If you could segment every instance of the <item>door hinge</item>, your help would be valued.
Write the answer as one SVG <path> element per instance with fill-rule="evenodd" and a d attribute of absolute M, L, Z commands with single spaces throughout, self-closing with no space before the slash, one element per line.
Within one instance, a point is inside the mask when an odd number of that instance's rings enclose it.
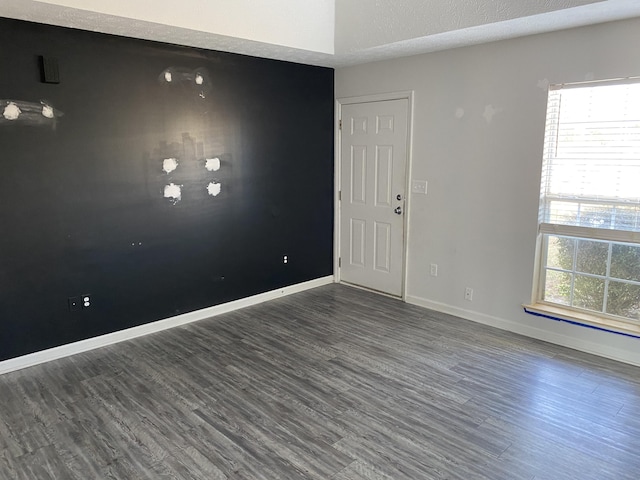
<path fill-rule="evenodd" d="M 341 257 L 339 257 L 338 260 L 338 267 L 341 268 Z"/>
<path fill-rule="evenodd" d="M 342 119 L 340 119 L 339 122 L 339 130 L 342 130 Z"/>
<path fill-rule="evenodd" d="M 339 191 L 338 194 L 338 200 L 341 201 L 341 191 Z"/>

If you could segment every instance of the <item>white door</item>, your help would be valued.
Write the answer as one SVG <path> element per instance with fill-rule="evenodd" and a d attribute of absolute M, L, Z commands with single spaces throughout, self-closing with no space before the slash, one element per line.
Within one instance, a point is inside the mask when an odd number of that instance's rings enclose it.
<path fill-rule="evenodd" d="M 407 149 L 408 99 L 342 105 L 341 151 L 340 254 L 341 263 L 340 272 L 341 281 L 354 284 L 397 296 L 402 296 L 404 261 L 404 223 Z"/>

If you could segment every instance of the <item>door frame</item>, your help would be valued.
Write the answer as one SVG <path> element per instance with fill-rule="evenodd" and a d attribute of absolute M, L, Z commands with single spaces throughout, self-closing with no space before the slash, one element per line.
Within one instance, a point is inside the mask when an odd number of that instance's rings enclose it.
<path fill-rule="evenodd" d="M 412 151 L 414 99 L 414 91 L 400 91 L 387 93 L 337 98 L 335 102 L 335 136 L 334 149 L 335 153 L 334 170 L 334 283 L 341 283 L 341 272 L 339 261 L 341 256 L 340 245 L 341 233 L 340 229 L 341 209 L 339 194 L 341 186 L 341 170 L 342 160 L 341 155 L 342 133 L 340 126 L 343 105 L 381 102 L 385 101 L 406 99 L 408 104 L 407 119 L 407 129 L 406 150 L 407 154 L 405 170 L 405 212 L 403 220 L 403 248 L 402 271 L 401 299 L 406 302 L 407 292 L 408 273 L 409 227 L 409 217 L 411 210 L 411 194 L 410 184 L 413 153 Z"/>

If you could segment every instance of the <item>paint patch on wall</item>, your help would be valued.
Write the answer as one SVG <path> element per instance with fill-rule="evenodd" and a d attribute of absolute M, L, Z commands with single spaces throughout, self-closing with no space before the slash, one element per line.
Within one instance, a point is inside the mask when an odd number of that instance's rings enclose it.
<path fill-rule="evenodd" d="M 0 125 L 17 124 L 31 126 L 55 126 L 57 118 L 63 116 L 62 112 L 56 109 L 48 101 L 32 102 L 3 99 L 0 102 L 0 109 L 3 113 L 0 117 Z"/>
<path fill-rule="evenodd" d="M 592 72 L 587 72 L 584 77 L 584 80 L 587 81 L 593 81 L 595 78 L 595 74 Z"/>
<path fill-rule="evenodd" d="M 191 85 L 201 90 L 210 86 L 210 80 L 207 70 L 203 68 L 198 68 L 194 70 L 181 67 L 172 67 L 167 68 L 160 73 L 158 80 L 161 84 L 168 85 Z"/>
<path fill-rule="evenodd" d="M 207 187 L 208 194 L 212 196 L 216 196 L 220 194 L 221 192 L 221 184 L 219 183 L 214 182 L 210 182 Z"/>
<path fill-rule="evenodd" d="M 178 162 L 176 158 L 168 158 L 163 160 L 163 171 L 167 173 L 167 174 L 172 172 L 177 169 L 178 165 Z"/>
<path fill-rule="evenodd" d="M 19 116 L 22 112 L 15 102 L 8 102 L 5 107 L 3 113 L 3 117 L 7 120 L 11 121 L 15 120 L 19 118 Z"/>
<path fill-rule="evenodd" d="M 52 119 L 56 116 L 55 115 L 53 108 L 49 105 L 43 103 L 42 106 L 42 115 L 46 118 Z"/>
<path fill-rule="evenodd" d="M 158 82 L 165 87 L 178 88 L 190 90 L 201 99 L 205 99 L 209 90 L 211 89 L 211 82 L 207 70 L 203 68 L 198 68 L 194 70 L 182 67 L 173 67 L 168 67 L 159 74 L 158 78 Z"/>
<path fill-rule="evenodd" d="M 164 190 L 164 197 L 170 200 L 174 205 L 178 203 L 181 199 L 181 185 L 177 185 L 173 183 L 169 184 L 170 185 L 165 185 Z"/>
<path fill-rule="evenodd" d="M 205 162 L 205 168 L 209 171 L 217 171 L 220 169 L 221 165 L 220 159 L 217 157 L 213 158 L 207 158 Z"/>
<path fill-rule="evenodd" d="M 482 115 L 486 121 L 487 123 L 491 123 L 496 114 L 500 113 L 503 110 L 500 108 L 495 108 L 493 105 L 489 104 L 490 105 L 486 105 L 484 111 Z"/>
<path fill-rule="evenodd" d="M 461 119 L 464 117 L 465 113 L 464 109 L 460 107 L 458 107 L 455 112 L 455 116 L 457 119 Z"/>

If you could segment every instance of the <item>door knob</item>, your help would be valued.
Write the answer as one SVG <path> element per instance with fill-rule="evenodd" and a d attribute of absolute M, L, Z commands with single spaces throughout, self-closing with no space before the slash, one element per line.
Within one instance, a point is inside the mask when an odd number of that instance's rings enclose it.
<path fill-rule="evenodd" d="M 399 206 L 394 209 L 394 213 L 398 214 L 399 215 L 403 214 L 402 213 L 402 208 L 403 207 Z"/>

